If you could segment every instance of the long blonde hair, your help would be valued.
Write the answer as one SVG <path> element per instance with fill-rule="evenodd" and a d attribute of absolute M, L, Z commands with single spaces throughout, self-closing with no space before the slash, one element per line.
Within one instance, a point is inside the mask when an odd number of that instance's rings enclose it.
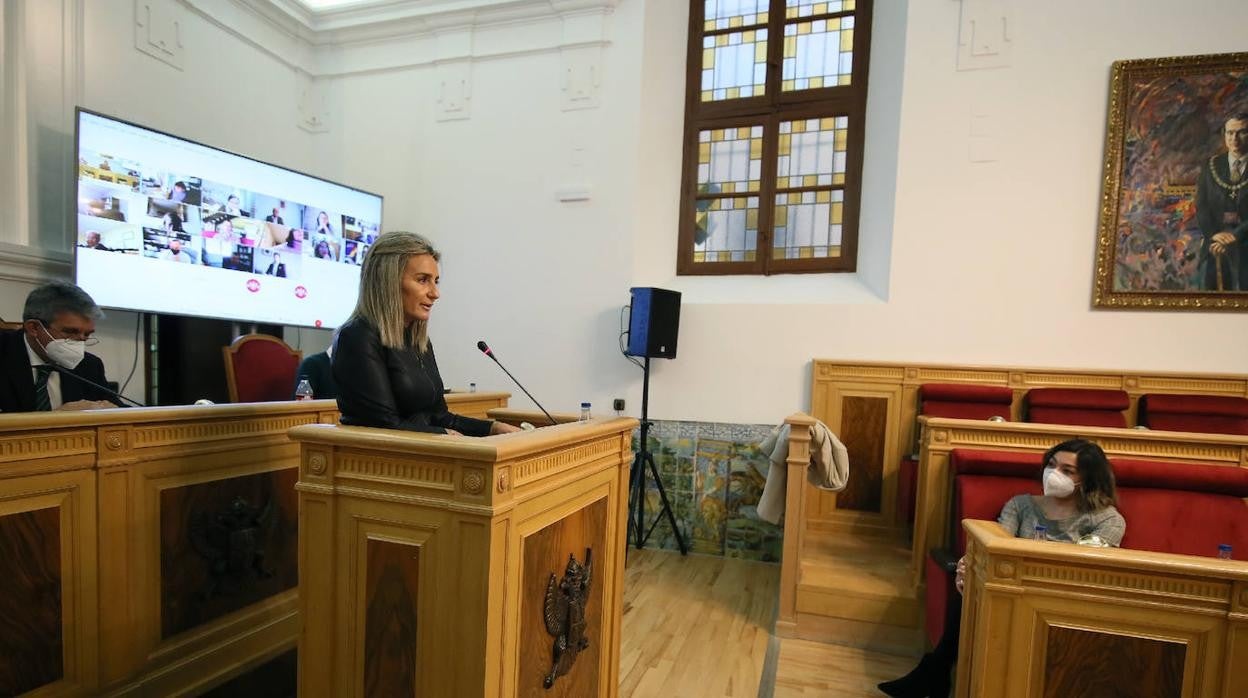
<path fill-rule="evenodd" d="M 407 325 L 401 288 L 408 261 L 412 256 L 429 255 L 440 262 L 440 254 L 426 238 L 415 233 L 404 231 L 391 231 L 382 234 L 367 252 L 363 263 L 358 300 L 351 319 L 362 319 L 377 329 L 383 346 L 394 349 L 415 347 L 421 354 L 428 350 L 427 321 L 419 320 Z"/>

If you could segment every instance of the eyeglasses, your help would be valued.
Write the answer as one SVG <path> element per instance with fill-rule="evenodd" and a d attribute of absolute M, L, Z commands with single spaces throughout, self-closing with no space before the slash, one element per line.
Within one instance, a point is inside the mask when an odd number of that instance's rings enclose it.
<path fill-rule="evenodd" d="M 49 335 L 53 336 L 54 339 L 65 339 L 73 341 L 81 341 L 87 347 L 92 347 L 99 344 L 99 339 L 94 337 L 84 336 L 82 332 L 77 330 L 68 330 L 57 328 L 47 327 Z"/>

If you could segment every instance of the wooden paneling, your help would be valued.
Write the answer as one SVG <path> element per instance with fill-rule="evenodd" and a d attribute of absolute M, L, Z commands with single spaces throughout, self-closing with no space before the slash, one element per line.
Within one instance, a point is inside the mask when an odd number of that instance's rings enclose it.
<path fill-rule="evenodd" d="M 165 639 L 298 585 L 297 541 L 298 537 L 298 505 L 294 487 L 298 470 L 290 468 L 163 490 L 160 497 L 161 543 L 161 635 Z"/>
<path fill-rule="evenodd" d="M 0 696 L 20 694 L 60 679 L 63 673 L 62 590 L 60 509 L 52 507 L 0 516 L 0 599 Z"/>
<path fill-rule="evenodd" d="M 419 546 L 380 540 L 369 540 L 367 544 L 367 569 L 365 595 L 366 614 L 364 626 L 364 687 L 366 696 L 411 696 L 417 693 L 418 655 L 417 631 L 418 627 L 417 602 L 419 595 Z"/>
<path fill-rule="evenodd" d="M 1043 698 L 1133 698 L 1139 696 L 1154 698 L 1181 698 L 1186 648 L 1183 644 L 1051 625 L 1048 629 Z"/>
<path fill-rule="evenodd" d="M 881 511 L 888 402 L 886 398 L 847 396 L 842 401 L 841 427 L 840 438 L 847 448 L 851 465 L 848 486 L 837 495 L 837 508 L 869 512 Z"/>
<path fill-rule="evenodd" d="M 574 698 L 599 695 L 599 662 L 602 649 L 597 641 L 601 636 L 606 542 L 605 537 L 607 508 L 605 499 L 600 499 L 525 538 L 523 542 L 523 552 L 519 671 L 517 695 L 523 698 Z M 590 639 L 589 646 L 580 651 L 568 673 L 555 679 L 553 686 L 546 690 L 542 682 L 552 669 L 554 638 L 547 630 L 543 616 L 547 587 L 553 574 L 557 586 L 564 578 L 570 554 L 584 565 L 587 548 L 593 551 L 591 584 L 585 609 L 585 637 Z"/>

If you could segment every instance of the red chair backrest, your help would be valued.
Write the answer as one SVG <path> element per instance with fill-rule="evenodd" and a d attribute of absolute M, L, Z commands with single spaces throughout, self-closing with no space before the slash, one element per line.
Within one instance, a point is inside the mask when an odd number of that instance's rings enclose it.
<path fill-rule="evenodd" d="M 1125 390 L 1049 388 L 1035 388 L 1027 392 L 1027 422 L 1038 423 L 1124 428 L 1128 426 L 1124 411 L 1130 406 L 1130 399 Z"/>
<path fill-rule="evenodd" d="M 279 339 L 265 335 L 254 334 L 238 337 L 230 346 L 223 349 L 231 402 L 259 402 L 292 400 L 294 382 L 302 354 Z"/>
<path fill-rule="evenodd" d="M 1159 430 L 1248 435 L 1248 398 L 1230 396 L 1147 394 L 1140 399 L 1140 423 L 1152 429 Z"/>
<path fill-rule="evenodd" d="M 985 419 L 998 416 L 1008 421 L 1010 417 L 1010 407 L 1013 397 L 1013 390 L 1007 387 L 966 384 L 927 383 L 920 386 L 919 391 L 920 405 L 919 414 L 934 417 L 969 419 Z"/>

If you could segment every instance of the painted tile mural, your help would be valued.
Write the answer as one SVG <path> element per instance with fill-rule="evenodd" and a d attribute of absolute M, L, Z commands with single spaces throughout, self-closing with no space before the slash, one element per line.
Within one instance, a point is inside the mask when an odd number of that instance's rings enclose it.
<path fill-rule="evenodd" d="M 756 510 L 770 462 L 757 446 L 771 430 L 772 426 L 656 421 L 650 431 L 650 449 L 678 526 L 692 552 L 778 563 L 782 549 L 783 528 L 757 519 Z M 659 490 L 650 478 L 646 501 L 646 522 L 655 527 L 647 545 L 676 550 L 677 546 L 667 519 L 654 523 L 660 504 Z M 634 451 L 638 444 L 634 433 Z"/>

